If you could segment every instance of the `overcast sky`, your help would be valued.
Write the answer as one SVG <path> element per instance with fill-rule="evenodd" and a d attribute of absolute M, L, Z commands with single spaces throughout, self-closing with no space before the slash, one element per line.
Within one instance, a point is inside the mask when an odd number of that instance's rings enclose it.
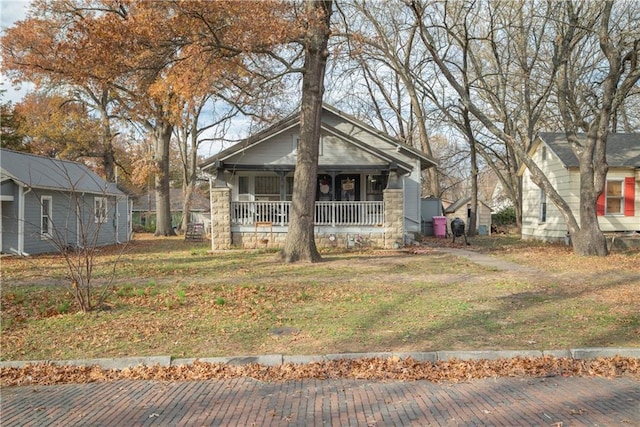
<path fill-rule="evenodd" d="M 29 4 L 29 0 L 0 0 L 0 26 L 3 30 L 11 26 L 12 26 L 15 21 L 25 18 L 27 8 Z M 10 101 L 15 102 L 20 100 L 26 91 L 25 88 L 17 90 L 7 81 L 6 76 L 1 75 L 2 83 L 1 88 L 7 91 L 2 97 L 2 101 Z"/>

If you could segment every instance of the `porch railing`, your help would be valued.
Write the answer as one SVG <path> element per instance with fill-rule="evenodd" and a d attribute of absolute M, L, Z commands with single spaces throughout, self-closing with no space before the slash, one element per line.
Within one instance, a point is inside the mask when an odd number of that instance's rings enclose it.
<path fill-rule="evenodd" d="M 353 202 L 344 202 L 335 201 L 331 202 L 316 202 L 315 211 L 315 225 L 344 226 L 379 226 L 384 224 L 384 202 L 380 201 L 371 202 L 367 201 Z M 232 203 L 231 222 L 237 225 L 252 225 L 258 222 L 269 222 L 275 225 L 285 226 L 289 224 L 291 202 L 283 201 L 239 201 Z"/>

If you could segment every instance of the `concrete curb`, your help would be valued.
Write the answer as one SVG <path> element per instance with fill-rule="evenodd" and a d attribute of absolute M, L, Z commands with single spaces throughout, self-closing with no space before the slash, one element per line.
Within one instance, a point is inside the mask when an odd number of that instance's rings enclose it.
<path fill-rule="evenodd" d="M 299 365 L 336 360 L 372 358 L 394 358 L 405 359 L 410 357 L 418 361 L 425 361 L 434 362 L 454 359 L 467 360 L 490 360 L 519 358 L 537 358 L 548 356 L 559 358 L 572 358 L 578 360 L 585 359 L 608 358 L 617 356 L 640 359 L 640 348 L 578 348 L 565 350 L 512 350 L 490 351 L 481 350 L 469 351 L 404 352 L 354 353 L 329 354 L 325 355 L 285 355 L 279 354 L 252 356 L 241 356 L 202 358 L 189 358 L 173 359 L 169 356 L 114 358 L 84 359 L 52 361 L 48 360 L 22 361 L 8 361 L 0 362 L 0 368 L 22 368 L 28 365 L 41 364 L 48 364 L 62 366 L 99 366 L 104 369 L 111 369 L 120 370 L 142 366 L 157 366 L 164 367 L 192 365 L 196 361 L 208 363 L 215 363 L 239 366 L 251 364 L 257 364 L 265 366 L 279 366 L 285 364 L 294 364 Z"/>

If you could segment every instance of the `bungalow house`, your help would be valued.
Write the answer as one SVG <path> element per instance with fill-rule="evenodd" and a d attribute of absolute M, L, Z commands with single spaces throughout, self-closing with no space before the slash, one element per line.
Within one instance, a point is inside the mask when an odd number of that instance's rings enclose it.
<path fill-rule="evenodd" d="M 149 192 L 134 198 L 132 210 L 133 228 L 137 229 L 141 228 L 155 230 L 156 214 L 156 197 L 155 189 Z M 210 223 L 210 204 L 209 199 L 198 191 L 194 191 L 192 195 L 191 205 L 189 219 L 189 223 L 204 223 L 205 229 L 209 229 Z M 184 198 L 183 192 L 181 188 L 170 188 L 170 207 L 173 227 L 178 227 L 181 223 L 183 214 Z"/>
<path fill-rule="evenodd" d="M 471 196 L 459 199 L 452 203 L 444 209 L 445 216 L 447 217 L 447 226 L 450 234 L 450 225 L 452 220 L 459 218 L 465 222 L 465 227 L 468 227 L 470 222 L 471 208 Z M 478 200 L 478 206 L 476 214 L 476 233 L 480 235 L 486 235 L 490 234 L 491 226 L 491 214 L 492 210 L 490 206 L 483 201 Z"/>
<path fill-rule="evenodd" d="M 315 222 L 316 243 L 320 246 L 356 245 L 361 243 L 378 247 L 395 247 L 411 235 L 421 232 L 421 183 L 423 169 L 435 166 L 435 161 L 425 154 L 326 104 L 322 110 L 316 195 Z M 284 242 L 288 226 L 301 116 L 297 113 L 204 161 L 201 168 L 217 177 L 212 191 L 212 247 L 216 250 L 231 247 L 257 247 L 260 240 L 278 246 Z"/>
<path fill-rule="evenodd" d="M 640 232 L 640 192 L 640 134 L 621 134 L 614 133 L 608 135 L 606 156 L 609 167 L 604 191 L 598 200 L 596 207 L 600 229 L 605 233 Z M 579 164 L 568 143 L 564 133 L 540 133 L 530 147 L 529 154 L 536 163 L 545 173 L 562 198 L 566 201 L 577 217 L 579 213 L 580 184 Z M 568 232 L 565 222 L 557 208 L 551 203 L 547 203 L 547 198 L 544 192 L 532 182 L 528 169 L 523 165 L 518 172 L 522 177 L 523 205 L 522 238 L 550 241 L 563 240 Z"/>
<path fill-rule="evenodd" d="M 54 159 L 0 148 L 0 252 L 25 255 L 54 252 L 66 247 L 99 246 L 127 242 L 131 234 L 129 197 L 117 188 L 115 184 L 105 181 L 83 164 L 76 162 Z"/>

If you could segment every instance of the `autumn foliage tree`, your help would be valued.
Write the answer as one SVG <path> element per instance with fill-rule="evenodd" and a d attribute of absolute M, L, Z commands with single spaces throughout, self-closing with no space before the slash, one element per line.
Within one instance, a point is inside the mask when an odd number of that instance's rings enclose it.
<path fill-rule="evenodd" d="M 295 30 L 287 3 L 265 1 L 248 4 L 235 1 L 181 1 L 151 2 L 95 0 L 34 1 L 29 18 L 9 29 L 3 38 L 3 58 L 14 79 L 32 81 L 38 86 L 52 85 L 81 89 L 88 99 L 107 102 L 99 112 L 104 123 L 114 115 L 123 120 L 138 123 L 145 128 L 154 147 L 152 154 L 156 177 L 157 235 L 171 234 L 169 199 L 169 163 L 168 148 L 174 127 L 180 124 L 182 107 L 201 96 L 236 90 L 249 94 L 264 81 L 270 78 L 263 70 L 251 69 L 251 54 L 269 53 L 270 48 L 292 38 L 289 33 Z M 106 140 L 109 136 L 109 126 L 104 126 Z"/>

